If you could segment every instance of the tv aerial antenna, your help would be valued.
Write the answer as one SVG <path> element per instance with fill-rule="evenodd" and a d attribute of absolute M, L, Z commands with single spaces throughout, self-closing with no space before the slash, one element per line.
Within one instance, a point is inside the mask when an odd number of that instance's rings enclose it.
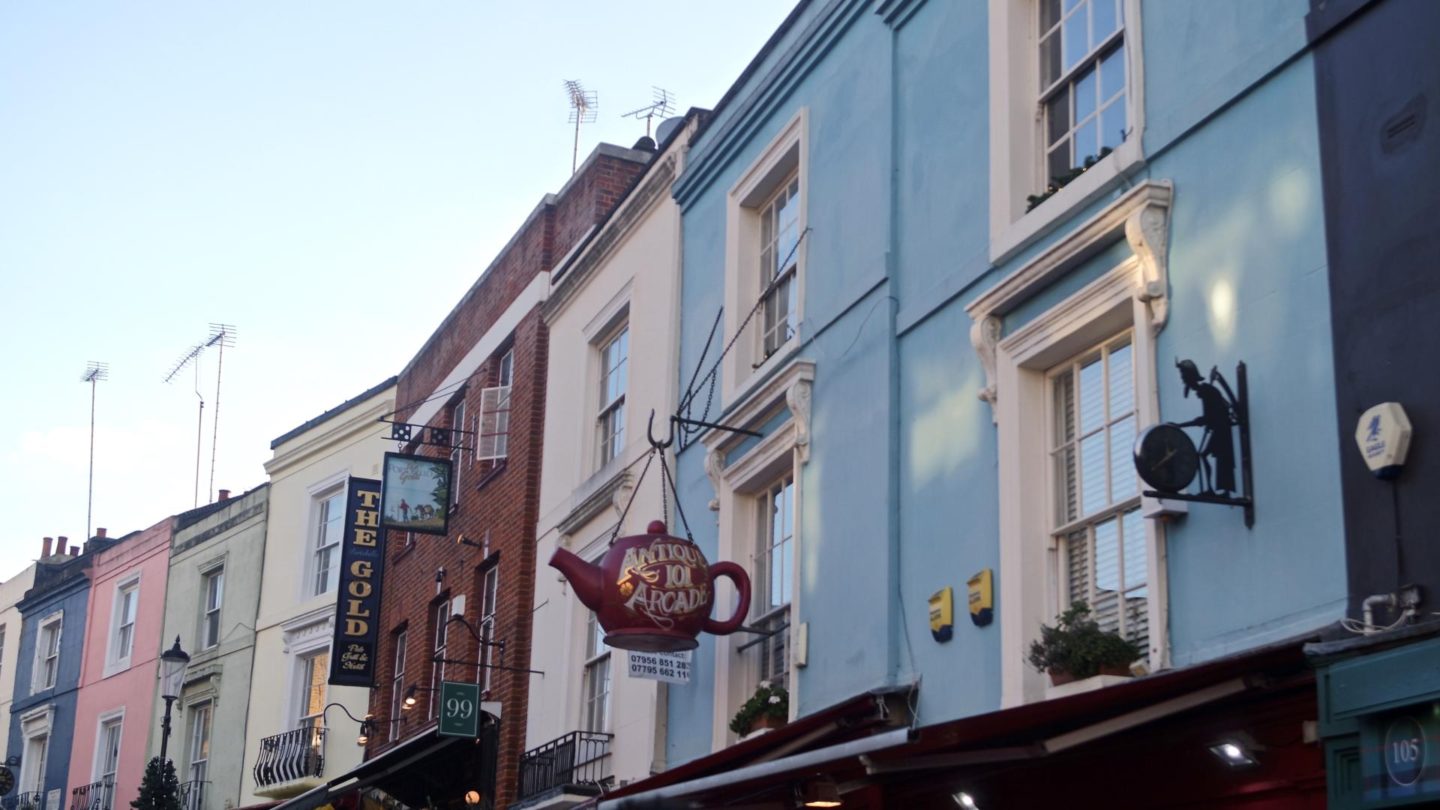
<path fill-rule="evenodd" d="M 670 92 L 663 88 L 652 86 L 653 96 L 652 102 L 648 105 L 623 114 L 626 118 L 645 119 L 647 128 L 646 136 L 650 138 L 652 121 L 656 117 L 666 118 L 672 115 L 674 98 Z"/>
<path fill-rule="evenodd" d="M 194 346 L 179 358 L 164 378 L 164 382 L 170 383 L 186 368 L 193 366 L 195 370 L 194 392 L 198 401 L 196 455 L 193 504 L 197 508 L 203 437 L 203 415 L 205 403 L 200 387 L 201 372 L 200 359 L 206 349 L 217 346 L 219 353 L 219 361 L 217 368 L 216 418 L 212 440 L 211 487 L 213 491 L 215 458 L 214 447 L 215 440 L 218 436 L 218 410 L 223 367 L 223 352 L 225 347 L 234 345 L 236 331 L 233 325 L 212 323 L 209 337 Z"/>
<path fill-rule="evenodd" d="M 578 170 L 578 146 L 581 123 L 593 123 L 596 119 L 598 111 L 598 102 L 596 92 L 585 90 L 578 80 L 566 80 L 564 83 L 569 97 L 570 112 L 567 120 L 575 125 L 574 144 L 572 152 L 572 175 Z"/>
<path fill-rule="evenodd" d="M 98 382 L 108 379 L 108 363 L 93 361 L 89 361 L 80 381 L 90 384 L 92 389 L 91 403 L 89 475 L 87 487 L 87 514 L 86 539 L 90 538 L 92 529 L 93 503 L 93 485 L 95 430 L 96 392 Z"/>

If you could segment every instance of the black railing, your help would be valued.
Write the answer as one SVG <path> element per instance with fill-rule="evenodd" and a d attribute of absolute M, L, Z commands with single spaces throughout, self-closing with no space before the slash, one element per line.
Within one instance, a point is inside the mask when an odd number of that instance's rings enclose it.
<path fill-rule="evenodd" d="M 33 791 L 12 794 L 0 800 L 0 806 L 8 810 L 46 810 L 46 791 Z"/>
<path fill-rule="evenodd" d="M 111 810 L 113 803 L 115 785 L 114 776 L 110 775 L 90 784 L 74 788 L 70 805 L 70 810 Z"/>
<path fill-rule="evenodd" d="M 179 797 L 182 810 L 202 810 L 207 783 L 209 782 L 201 780 L 193 780 L 180 784 Z"/>
<path fill-rule="evenodd" d="M 608 733 L 576 731 L 526 752 L 522 759 L 520 773 L 521 783 L 519 797 L 522 801 L 559 788 L 572 792 L 597 795 L 610 779 L 610 749 L 613 735 Z"/>
<path fill-rule="evenodd" d="M 259 756 L 253 771 L 257 786 L 263 788 L 309 777 L 319 777 L 323 774 L 325 728 L 301 728 L 262 739 Z"/>

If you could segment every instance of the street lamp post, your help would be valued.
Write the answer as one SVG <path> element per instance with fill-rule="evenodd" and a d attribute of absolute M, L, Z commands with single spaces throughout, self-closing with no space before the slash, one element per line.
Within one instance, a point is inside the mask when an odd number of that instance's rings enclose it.
<path fill-rule="evenodd" d="M 178 699 L 183 686 L 184 676 L 190 657 L 180 646 L 180 639 L 177 634 L 173 647 L 161 654 L 161 696 L 165 702 L 165 710 L 163 718 L 160 757 L 162 761 L 167 759 L 168 740 L 171 730 L 171 714 L 174 701 Z"/>

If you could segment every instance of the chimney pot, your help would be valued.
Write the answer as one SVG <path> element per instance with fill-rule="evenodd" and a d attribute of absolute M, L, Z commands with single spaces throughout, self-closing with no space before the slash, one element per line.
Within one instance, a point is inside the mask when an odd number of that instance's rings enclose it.
<path fill-rule="evenodd" d="M 44 537 L 42 547 L 42 553 L 41 558 L 43 559 L 48 558 L 51 554 L 53 541 L 53 537 Z"/>
<path fill-rule="evenodd" d="M 78 557 L 80 553 L 80 547 L 76 545 L 71 545 L 69 550 L 70 556 L 74 557 Z"/>
<path fill-rule="evenodd" d="M 58 536 L 55 548 L 57 553 L 64 553 L 68 540 L 68 536 Z"/>
<path fill-rule="evenodd" d="M 101 538 L 106 538 L 107 534 L 107 530 L 106 527 L 97 527 L 95 536 Z"/>
<path fill-rule="evenodd" d="M 227 489 L 219 489 L 218 492 L 218 500 L 222 502 L 230 499 L 231 490 Z"/>

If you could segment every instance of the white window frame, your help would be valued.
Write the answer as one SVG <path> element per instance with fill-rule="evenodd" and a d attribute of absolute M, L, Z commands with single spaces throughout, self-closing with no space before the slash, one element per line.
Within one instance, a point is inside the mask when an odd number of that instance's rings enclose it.
<path fill-rule="evenodd" d="M 595 419 L 595 437 L 596 469 L 602 468 L 611 461 L 625 454 L 627 410 L 626 406 L 630 365 L 629 358 L 630 334 L 628 310 L 595 343 L 598 358 L 597 415 Z M 614 368 L 608 366 L 609 350 L 623 340 L 625 351 Z M 621 377 L 618 394 L 609 397 L 610 377 L 618 373 Z"/>
<path fill-rule="evenodd" d="M 390 742 L 401 739 L 401 726 L 405 685 L 404 680 L 406 673 L 408 634 L 408 627 L 404 627 L 393 634 L 394 655 L 392 671 L 390 716 L 388 725 Z"/>
<path fill-rule="evenodd" d="M 17 792 L 24 793 L 45 792 L 46 778 L 49 756 L 49 746 L 55 713 L 54 703 L 50 703 L 23 713 L 20 717 L 20 725 L 22 742 L 21 763 Z M 43 740 L 41 744 L 41 753 L 38 758 L 31 755 L 31 748 L 35 740 Z"/>
<path fill-rule="evenodd" d="M 966 305 L 974 322 L 971 337 L 988 381 L 980 396 L 991 403 L 998 433 L 1000 504 L 1000 591 L 1008 596 L 1000 602 L 1002 706 L 1010 707 L 1046 697 L 1043 676 L 1025 663 L 1025 651 L 1043 622 L 1052 622 L 1062 608 L 1049 551 L 1056 513 L 1053 488 L 1049 483 L 1049 407 L 1048 373 L 1054 366 L 1109 338 L 1133 329 L 1137 431 L 1159 421 L 1154 339 L 1167 320 L 1168 288 L 1166 257 L 1172 189 L 1168 183 L 1150 181 L 1137 186 Z M 1002 338 L 1001 318 L 1123 236 L 1135 253 L 1075 293 Z M 1163 525 L 1154 519 L 1145 520 L 1149 593 L 1149 666 L 1152 671 L 1169 666 L 1169 650 Z"/>
<path fill-rule="evenodd" d="M 323 644 L 295 653 L 294 662 L 292 696 L 294 708 L 290 717 L 290 728 L 324 728 L 324 707 L 329 701 L 329 691 L 328 687 L 330 644 Z M 320 702 L 321 709 L 318 714 L 308 712 L 311 680 L 305 676 L 313 663 L 323 656 L 325 660 L 321 673 L 320 684 L 323 696 Z"/>
<path fill-rule="evenodd" d="M 799 245 L 794 258 L 793 280 L 795 305 L 792 316 L 796 328 L 788 340 L 766 355 L 763 350 L 763 304 L 736 338 L 734 347 L 722 359 L 722 401 L 729 406 L 786 361 L 803 339 L 808 240 L 805 236 L 808 225 L 808 108 L 801 108 L 766 146 L 727 194 L 724 320 L 724 335 L 735 336 L 746 316 L 755 309 L 763 290 L 759 269 L 761 254 L 761 212 L 792 179 L 798 179 L 799 209 L 798 213 Z"/>
<path fill-rule="evenodd" d="M 711 430 L 700 437 L 706 448 L 706 466 L 717 495 L 711 506 L 718 512 L 718 558 L 735 560 L 745 566 L 754 580 L 759 547 L 757 506 L 759 495 L 784 476 L 793 476 L 795 509 L 789 613 L 788 682 L 783 685 L 790 691 L 792 719 L 797 709 L 798 670 L 804 666 L 806 653 L 800 643 L 803 602 L 799 576 L 804 547 L 804 468 L 809 459 L 810 394 L 815 374 L 814 363 L 796 359 L 758 387 L 727 418 L 727 424 L 746 426 L 762 424 L 781 407 L 788 409 L 791 417 L 738 457 L 730 458 L 739 443 L 732 433 Z M 736 741 L 727 724 L 737 708 L 752 695 L 758 683 L 758 644 L 740 652 L 738 648 L 756 638 L 748 633 L 716 638 L 715 670 L 711 750 L 721 749 Z M 729 616 L 735 604 L 734 589 L 723 579 L 715 585 L 716 616 Z"/>
<path fill-rule="evenodd" d="M 201 592 L 199 645 L 201 650 L 211 649 L 219 646 L 223 633 L 221 618 L 223 614 L 225 566 L 221 563 L 213 565 L 201 570 Z M 210 586 L 212 582 L 218 583 L 216 603 L 212 605 L 210 599 Z M 212 616 L 213 618 L 213 636 L 212 633 Z"/>
<path fill-rule="evenodd" d="M 748 504 L 753 514 L 755 548 L 753 552 L 751 617 L 747 623 L 754 628 L 775 631 L 773 635 L 749 648 L 745 654 L 752 656 L 755 673 L 753 680 L 778 681 L 788 684 L 791 668 L 790 640 L 794 637 L 793 614 L 795 571 L 795 531 L 798 494 L 793 471 L 785 471 L 754 493 Z M 783 493 L 788 484 L 789 493 L 783 508 L 789 511 L 789 535 L 778 539 L 773 534 L 774 526 L 768 515 L 774 508 L 778 490 Z M 784 547 L 789 556 L 789 570 L 777 577 L 771 562 L 771 552 L 778 547 Z M 778 582 L 788 597 L 773 605 L 769 592 Z M 778 668 L 772 659 L 777 640 L 786 660 Z M 777 678 L 777 671 L 786 677 Z M 747 640 L 753 643 L 758 637 Z"/>
<path fill-rule="evenodd" d="M 62 609 L 45 616 L 37 625 L 31 684 L 31 694 L 53 689 L 58 682 L 60 655 L 63 645 L 64 616 Z M 45 683 L 46 662 L 52 657 L 46 654 L 48 645 L 42 645 L 47 629 L 53 626 L 55 630 L 55 642 L 54 665 L 49 682 Z"/>
<path fill-rule="evenodd" d="M 1121 146 L 1028 213 L 1027 196 L 1042 193 L 1048 182 L 1044 128 L 1046 121 L 1041 106 L 1039 30 L 1039 8 L 1036 0 L 989 0 L 990 196 L 990 262 L 1003 263 L 1059 225 L 1066 216 L 1110 191 L 1144 165 L 1144 86 L 1141 0 L 1121 0 L 1126 74 L 1126 117 L 1130 132 Z"/>
<path fill-rule="evenodd" d="M 603 643 L 604 631 L 593 611 L 585 611 L 585 645 L 582 670 L 582 692 L 580 729 L 605 734 L 611 730 L 612 720 L 612 703 L 614 684 L 613 659 L 611 648 Z"/>
<path fill-rule="evenodd" d="M 480 399 L 480 428 L 476 444 L 476 460 L 481 461 L 496 461 L 508 457 L 508 450 L 514 370 L 514 348 L 506 348 L 498 360 L 495 377 L 497 384 L 482 389 Z"/>
<path fill-rule="evenodd" d="M 92 768 L 92 782 L 104 782 L 107 775 L 112 777 L 110 783 L 106 786 L 113 796 L 115 774 L 118 773 L 119 761 L 119 751 L 123 746 L 125 707 L 103 713 L 97 718 L 95 747 Z M 112 771 L 107 771 L 106 752 L 107 732 L 112 726 L 118 729 L 116 769 Z"/>
<path fill-rule="evenodd" d="M 303 589 L 302 597 L 307 600 L 333 594 L 338 584 L 341 546 L 343 541 L 344 517 L 348 487 L 348 474 L 340 474 L 310 489 L 310 513 L 307 526 L 306 535 Z M 338 531 L 332 542 L 321 544 L 323 524 L 327 515 L 325 503 L 338 496 L 341 514 Z M 321 552 L 328 549 L 330 554 L 326 589 L 317 590 Z M 330 541 L 330 536 L 325 536 L 323 540 Z"/>
<path fill-rule="evenodd" d="M 450 484 L 450 506 L 452 510 L 459 505 L 460 501 L 465 442 L 464 433 L 466 404 L 464 391 L 451 405 L 448 412 L 448 421 L 452 448 L 449 455 L 452 466 L 452 476 Z"/>
<path fill-rule="evenodd" d="M 480 597 L 478 629 L 482 640 L 488 642 L 494 639 L 498 613 L 499 581 L 499 562 L 488 567 L 482 574 L 480 585 Z M 486 666 L 477 666 L 477 681 L 481 686 L 483 693 L 487 693 L 492 689 L 493 679 L 493 671 L 488 665 L 493 662 L 492 648 L 489 644 L 479 643 L 478 663 Z"/>
<path fill-rule="evenodd" d="M 109 632 L 103 674 L 107 676 L 129 668 L 133 655 L 136 627 L 140 601 L 140 573 L 136 572 L 132 575 L 116 582 L 113 590 Z M 122 611 L 126 594 L 133 594 L 133 608 L 135 615 L 131 615 L 128 627 L 128 638 L 122 639 L 126 632 L 127 625 L 123 623 Z"/>
<path fill-rule="evenodd" d="M 186 707 L 189 718 L 189 732 L 186 738 L 186 761 L 185 778 L 180 782 L 208 781 L 208 767 L 211 751 L 207 751 L 205 758 L 196 761 L 197 748 L 204 747 L 213 749 L 214 710 L 215 705 L 213 700 L 204 700 Z M 196 764 L 201 765 L 198 777 L 196 773 Z"/>
<path fill-rule="evenodd" d="M 435 720 L 438 716 L 439 699 L 442 684 L 445 679 L 446 665 L 442 659 L 448 657 L 448 639 L 451 610 L 451 597 L 447 594 L 443 599 L 436 602 L 431 606 L 431 618 L 434 623 L 432 628 L 433 632 L 428 640 L 429 658 L 431 666 L 431 689 L 427 703 L 427 720 Z"/>

